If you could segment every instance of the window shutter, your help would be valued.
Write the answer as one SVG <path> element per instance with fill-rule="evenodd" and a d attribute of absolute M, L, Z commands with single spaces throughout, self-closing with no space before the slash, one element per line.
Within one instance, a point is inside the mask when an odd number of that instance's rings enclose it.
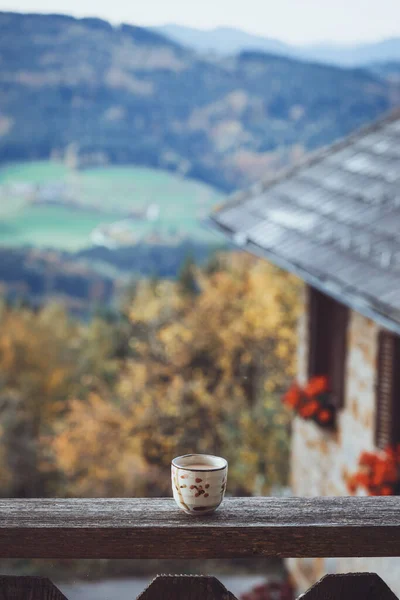
<path fill-rule="evenodd" d="M 309 377 L 320 375 L 327 376 L 329 381 L 332 394 L 332 402 L 338 409 L 342 408 L 344 401 L 345 375 L 345 368 L 347 341 L 348 308 L 326 295 L 312 288 L 309 288 Z"/>
<path fill-rule="evenodd" d="M 308 337 L 309 335 L 308 344 L 308 377 L 310 378 L 315 375 L 318 369 L 317 360 L 318 354 L 317 350 L 318 344 L 318 338 L 317 334 L 318 332 L 318 299 L 316 290 L 308 286 Z"/>
<path fill-rule="evenodd" d="M 396 360 L 399 355 L 399 347 L 398 338 L 392 333 L 385 331 L 380 331 L 379 338 L 377 376 L 376 419 L 376 446 L 382 449 L 390 445 L 396 444 L 399 440 L 398 434 L 399 428 L 399 416 L 398 406 L 399 404 L 397 394 L 399 390 L 397 383 L 399 376 L 396 367 Z"/>
<path fill-rule="evenodd" d="M 333 313 L 331 317 L 331 337 L 332 335 L 331 350 L 332 354 L 330 362 L 330 373 L 329 373 L 332 395 L 332 401 L 336 408 L 340 409 L 344 407 L 345 385 L 345 371 L 347 348 L 348 309 L 343 305 L 335 302 Z"/>
<path fill-rule="evenodd" d="M 320 375 L 329 376 L 330 364 L 331 322 L 331 299 L 313 288 L 309 288 L 309 377 Z"/>

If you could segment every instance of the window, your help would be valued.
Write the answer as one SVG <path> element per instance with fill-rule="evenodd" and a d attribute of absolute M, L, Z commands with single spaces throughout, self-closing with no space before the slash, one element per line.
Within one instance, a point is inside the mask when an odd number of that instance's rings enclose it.
<path fill-rule="evenodd" d="M 376 398 L 376 422 L 375 439 L 377 447 L 383 448 L 400 443 L 400 413 L 399 409 L 400 379 L 400 338 L 394 334 L 387 331 L 381 331 L 379 336 L 378 351 Z"/>
<path fill-rule="evenodd" d="M 310 337 L 309 352 L 309 376 L 323 375 L 328 377 L 329 384 L 332 394 L 332 402 L 337 409 L 342 408 L 344 401 L 345 373 L 345 364 L 347 340 L 348 308 L 326 295 L 312 288 L 309 288 L 309 333 Z"/>

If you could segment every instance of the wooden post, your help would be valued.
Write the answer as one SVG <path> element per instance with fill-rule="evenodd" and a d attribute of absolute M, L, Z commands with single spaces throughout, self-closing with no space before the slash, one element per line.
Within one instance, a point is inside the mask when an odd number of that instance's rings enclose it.
<path fill-rule="evenodd" d="M 328 575 L 323 578 L 306 592 L 301 598 L 301 600 L 399 600 L 382 579 L 378 575 L 371 573 L 351 573 L 347 574 Z"/>
<path fill-rule="evenodd" d="M 49 579 L 41 577 L 19 576 L 0 576 L 0 600 L 68 600 Z"/>
<path fill-rule="evenodd" d="M 236 599 L 215 577 L 209 576 L 190 576 L 162 575 L 156 577 L 150 585 L 136 600 L 236 600 Z"/>

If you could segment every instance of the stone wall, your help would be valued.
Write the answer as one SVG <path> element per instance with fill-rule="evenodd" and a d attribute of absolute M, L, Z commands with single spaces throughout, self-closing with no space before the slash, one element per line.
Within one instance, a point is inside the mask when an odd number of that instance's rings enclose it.
<path fill-rule="evenodd" d="M 348 495 L 346 484 L 346 474 L 355 472 L 360 452 L 374 449 L 375 395 L 375 385 L 377 354 L 377 346 L 379 327 L 373 322 L 352 310 L 349 321 L 346 366 L 346 383 L 344 407 L 338 416 L 336 432 L 331 433 L 324 431 L 314 424 L 298 418 L 294 419 L 293 426 L 291 472 L 291 487 L 294 496 L 333 496 Z M 393 590 L 400 597 L 400 559 L 325 559 L 295 559 L 288 561 L 289 569 L 301 593 L 326 573 L 357 571 L 373 571 L 378 573 Z M 305 293 L 303 301 L 304 307 L 299 323 L 298 368 L 298 380 L 303 385 L 307 379 L 308 351 L 308 321 L 307 298 Z"/>

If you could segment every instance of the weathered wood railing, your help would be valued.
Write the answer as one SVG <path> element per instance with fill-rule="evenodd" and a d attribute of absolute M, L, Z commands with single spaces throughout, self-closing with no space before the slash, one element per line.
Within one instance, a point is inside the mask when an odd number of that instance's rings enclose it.
<path fill-rule="evenodd" d="M 168 499 L 64 499 L 0 500 L 0 558 L 141 558 L 186 558 L 305 557 L 400 556 L 400 498 L 301 498 L 228 498 L 218 512 L 210 516 L 188 516 L 179 511 L 173 501 Z M 377 575 L 366 574 L 347 576 L 328 576 L 303 596 L 306 600 L 360 598 L 392 600 L 396 597 Z M 208 577 L 158 577 L 140 599 L 228 600 L 233 598 L 216 579 Z M 49 581 L 38 578 L 0 578 L 0 599 L 58 600 L 64 597 Z"/>

